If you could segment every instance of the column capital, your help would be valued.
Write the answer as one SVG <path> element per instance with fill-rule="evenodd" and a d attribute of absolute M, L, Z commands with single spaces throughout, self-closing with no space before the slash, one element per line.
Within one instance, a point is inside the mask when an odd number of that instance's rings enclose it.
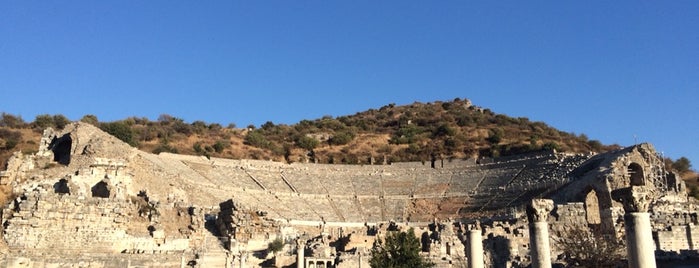
<path fill-rule="evenodd" d="M 623 205 L 626 213 L 639 212 L 648 212 L 648 210 L 653 198 L 653 190 L 646 186 L 630 186 L 630 187 L 619 189 L 612 191 L 612 197 L 617 201 L 621 202 Z"/>
<path fill-rule="evenodd" d="M 553 200 L 549 199 L 532 199 L 531 203 L 527 207 L 527 212 L 528 218 L 530 222 L 546 222 L 548 218 L 550 212 L 553 210 L 554 206 Z"/>
<path fill-rule="evenodd" d="M 481 226 L 480 221 L 476 220 L 473 224 L 468 224 L 468 230 L 471 231 L 476 231 L 481 230 Z"/>

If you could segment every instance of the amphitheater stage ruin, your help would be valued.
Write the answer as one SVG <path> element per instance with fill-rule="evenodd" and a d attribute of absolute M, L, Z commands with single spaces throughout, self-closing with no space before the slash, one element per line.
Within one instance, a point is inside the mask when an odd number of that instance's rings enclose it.
<path fill-rule="evenodd" d="M 688 198 L 684 183 L 678 176 L 664 169 L 663 161 L 651 144 L 640 144 L 601 154 L 572 155 L 553 152 L 545 152 L 488 160 L 439 159 L 434 163 L 395 163 L 383 165 L 343 165 L 222 159 L 164 153 L 157 155 L 137 150 L 89 124 L 73 123 L 60 132 L 46 129 L 36 154 L 15 153 L 0 176 L 0 184 L 12 186 L 14 197 L 2 210 L 3 241 L 0 247 L 2 267 L 369 267 L 370 252 L 376 241 L 391 231 L 412 229 L 422 243 L 422 255 L 441 267 L 523 267 L 551 263 L 572 265 L 566 242 L 576 239 L 572 233 L 589 233 L 625 244 L 622 261 L 629 264 L 650 262 L 636 248 L 650 247 L 652 261 L 696 258 L 699 252 L 699 235 L 695 200 Z M 650 226 L 628 230 L 647 216 Z M 273 241 L 282 245 L 273 251 L 267 250 Z M 648 231 L 635 237 L 630 234 L 640 229 Z"/>

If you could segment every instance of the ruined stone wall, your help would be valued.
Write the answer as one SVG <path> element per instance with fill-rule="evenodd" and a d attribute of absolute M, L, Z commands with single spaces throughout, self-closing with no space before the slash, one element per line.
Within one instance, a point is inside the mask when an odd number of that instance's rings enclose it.
<path fill-rule="evenodd" d="M 3 224 L 5 228 L 5 240 L 10 249 L 33 250 L 56 252 L 91 252 L 114 253 L 154 253 L 188 249 L 190 240 L 183 238 L 172 238 L 159 241 L 148 235 L 147 222 L 141 223 L 136 222 L 139 218 L 138 214 L 139 206 L 127 200 L 71 196 L 67 194 L 58 194 L 50 192 L 43 188 L 38 188 L 33 191 L 26 193 L 3 211 Z M 139 226 L 143 228 L 138 236 L 126 232 L 135 226 Z"/>
<path fill-rule="evenodd" d="M 122 201 L 99 199 L 80 200 L 72 196 L 51 194 L 38 189 L 24 195 L 20 201 L 3 211 L 3 221 L 6 225 L 5 232 L 5 239 L 10 248 L 17 248 L 51 250 L 70 250 L 89 249 L 101 252 L 119 252 L 129 247 L 123 243 L 127 240 L 126 230 L 131 211 L 136 211 L 132 204 Z"/>

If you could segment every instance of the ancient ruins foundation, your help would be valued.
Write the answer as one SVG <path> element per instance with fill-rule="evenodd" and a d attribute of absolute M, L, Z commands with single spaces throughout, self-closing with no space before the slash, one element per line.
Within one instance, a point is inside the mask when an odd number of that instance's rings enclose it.
<path fill-rule="evenodd" d="M 683 182 L 675 175 L 664 170 L 662 160 L 650 144 L 641 144 L 598 155 L 570 155 L 548 152 L 484 161 L 445 159 L 432 163 L 395 163 L 387 165 L 335 165 L 222 159 L 170 154 L 155 155 L 137 150 L 85 123 L 73 123 L 60 132 L 46 129 L 37 154 L 30 155 L 15 154 L 0 177 L 0 183 L 11 185 L 16 196 L 2 211 L 3 239 L 1 266 L 6 267 L 265 267 L 368 267 L 369 254 L 375 240 L 392 230 L 414 229 L 422 242 L 423 255 L 442 267 L 549 267 L 564 260 L 560 241 L 567 239 L 570 230 L 586 229 L 626 243 L 628 263 L 637 267 L 655 267 L 654 258 L 679 258 L 696 255 L 699 248 L 699 232 L 694 201 L 688 199 Z M 284 246 L 277 252 L 267 252 L 268 244 L 280 240 Z"/>

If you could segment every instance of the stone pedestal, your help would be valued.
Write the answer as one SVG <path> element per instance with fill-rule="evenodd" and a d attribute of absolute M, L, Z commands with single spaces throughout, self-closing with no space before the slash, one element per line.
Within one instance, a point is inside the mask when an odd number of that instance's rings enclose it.
<path fill-rule="evenodd" d="M 629 267 L 638 268 L 656 268 L 654 251 L 655 245 L 652 239 L 652 231 L 648 209 L 652 199 L 652 191 L 648 188 L 644 186 L 631 186 L 631 187 L 614 191 L 613 194 L 616 200 L 621 201 L 624 205 L 625 214 L 624 216 L 627 245 L 628 263 Z"/>
<path fill-rule="evenodd" d="M 553 201 L 548 199 L 534 199 L 531 204 L 527 207 L 527 213 L 529 221 L 530 249 L 533 268 L 552 268 L 551 255 L 547 219 L 554 206 Z"/>
<path fill-rule="evenodd" d="M 482 232 L 480 228 L 478 223 L 477 223 L 469 229 L 467 236 L 468 238 L 468 260 L 469 268 L 484 268 L 484 255 L 482 239 Z"/>

